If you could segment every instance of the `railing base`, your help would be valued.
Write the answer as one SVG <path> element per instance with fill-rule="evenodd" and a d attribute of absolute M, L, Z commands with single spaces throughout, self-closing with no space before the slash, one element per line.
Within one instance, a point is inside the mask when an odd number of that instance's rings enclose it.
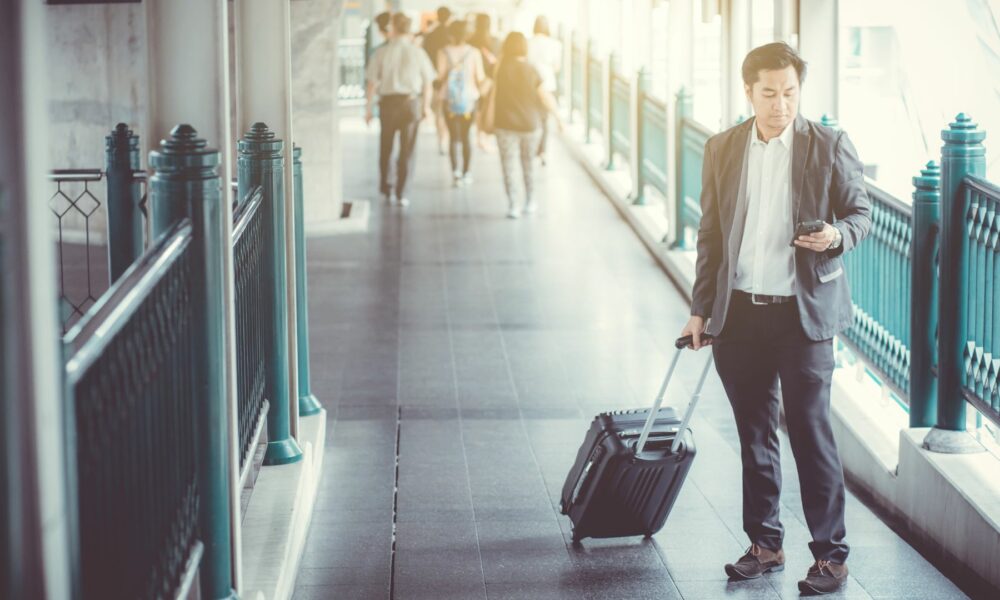
<path fill-rule="evenodd" d="M 311 416 L 319 413 L 323 409 L 317 398 L 312 394 L 307 394 L 309 395 L 299 397 L 298 402 L 298 410 L 300 416 Z"/>
<path fill-rule="evenodd" d="M 281 465 L 293 463 L 300 461 L 303 457 L 302 451 L 295 440 L 290 437 L 283 440 L 269 441 L 267 447 L 264 459 L 264 465 L 268 466 Z"/>
<path fill-rule="evenodd" d="M 984 452 L 985 448 L 970 434 L 966 431 L 958 431 L 935 428 L 931 429 L 924 439 L 922 447 L 932 452 L 951 454 L 966 454 Z"/>

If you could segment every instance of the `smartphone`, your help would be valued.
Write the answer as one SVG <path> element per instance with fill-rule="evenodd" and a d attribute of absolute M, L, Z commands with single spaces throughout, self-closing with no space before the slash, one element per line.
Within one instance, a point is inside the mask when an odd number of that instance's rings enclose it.
<path fill-rule="evenodd" d="M 820 232 L 824 229 L 825 223 L 823 220 L 812 220 L 810 221 L 805 221 L 797 223 L 795 234 L 792 241 L 790 242 L 790 246 L 795 246 L 794 241 L 798 239 L 799 236 Z"/>

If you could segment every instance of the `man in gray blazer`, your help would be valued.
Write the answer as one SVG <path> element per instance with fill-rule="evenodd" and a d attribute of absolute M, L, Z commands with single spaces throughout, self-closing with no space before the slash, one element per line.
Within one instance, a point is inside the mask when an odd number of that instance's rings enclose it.
<path fill-rule="evenodd" d="M 708 139 L 705 149 L 701 203 L 703 214 L 698 233 L 696 274 L 690 320 L 681 335 L 693 335 L 695 348 L 712 344 L 716 366 L 733 409 L 742 450 L 744 529 L 752 544 L 744 556 L 724 568 L 732 579 L 750 579 L 784 568 L 783 527 L 779 518 L 781 476 L 777 430 L 779 418 L 779 380 L 790 442 L 798 470 L 805 517 L 813 539 L 809 546 L 815 562 L 799 585 L 803 594 L 835 592 L 846 581 L 848 548 L 844 521 L 845 491 L 842 467 L 830 424 L 830 391 L 834 363 L 832 337 L 852 324 L 852 304 L 842 256 L 865 238 L 871 226 L 871 210 L 860 161 L 847 135 L 798 116 L 799 94 L 806 63 L 785 43 L 772 43 L 750 51 L 741 67 L 745 92 L 756 117 Z M 820 231 L 795 237 L 798 222 L 823 221 Z"/>

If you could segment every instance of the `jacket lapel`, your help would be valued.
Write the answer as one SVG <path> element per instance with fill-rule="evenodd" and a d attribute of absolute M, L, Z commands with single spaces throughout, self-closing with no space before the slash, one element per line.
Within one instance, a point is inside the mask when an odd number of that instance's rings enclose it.
<path fill-rule="evenodd" d="M 794 135 L 791 171 L 791 181 L 792 199 L 791 206 L 793 227 L 798 222 L 799 210 L 801 202 L 804 179 L 805 168 L 811 147 L 812 137 L 806 119 L 799 113 L 794 122 Z"/>
<path fill-rule="evenodd" d="M 732 225 L 729 243 L 730 269 L 735 269 L 735 258 L 738 254 L 741 246 L 747 209 L 746 174 L 748 137 L 754 122 L 752 117 L 735 129 L 726 146 L 723 162 L 724 168 L 721 192 L 732 212 Z"/>

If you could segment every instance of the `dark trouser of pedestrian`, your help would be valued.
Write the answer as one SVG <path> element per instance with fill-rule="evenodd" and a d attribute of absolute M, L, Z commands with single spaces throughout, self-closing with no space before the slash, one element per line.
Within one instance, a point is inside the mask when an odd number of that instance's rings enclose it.
<path fill-rule="evenodd" d="M 850 550 L 845 541 L 845 490 L 843 470 L 830 423 L 830 393 L 834 362 L 832 340 L 816 341 L 807 338 L 801 326 L 797 302 L 755 306 L 745 294 L 736 291 L 733 295 L 724 327 L 712 345 L 717 369 L 732 406 L 740 440 L 743 471 L 743 527 L 751 542 L 770 550 L 781 549 L 784 530 L 779 517 L 781 474 L 777 429 L 779 424 L 779 381 L 789 439 L 797 468 L 805 519 L 813 540 L 809 545 L 814 558 L 844 564 Z"/>
<path fill-rule="evenodd" d="M 465 175 L 469 172 L 471 159 L 470 131 L 474 120 L 474 113 L 459 115 L 446 112 L 446 121 L 450 138 L 449 151 L 450 160 L 453 173 Z M 459 170 L 458 156 L 459 148 L 461 148 L 462 166 Z"/>
<path fill-rule="evenodd" d="M 399 132 L 400 146 L 397 163 L 395 194 L 398 199 L 404 198 L 408 178 L 413 169 L 414 161 L 414 152 L 421 115 L 420 98 L 406 95 L 388 95 L 382 97 L 379 105 L 381 130 L 379 162 L 380 174 L 380 192 L 388 197 L 393 191 L 390 182 L 390 162 L 396 133 Z"/>

